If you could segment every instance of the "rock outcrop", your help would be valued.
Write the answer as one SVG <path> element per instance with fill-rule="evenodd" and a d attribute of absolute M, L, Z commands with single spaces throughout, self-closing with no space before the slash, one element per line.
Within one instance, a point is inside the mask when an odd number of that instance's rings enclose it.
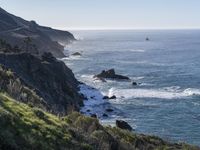
<path fill-rule="evenodd" d="M 122 120 L 116 120 L 116 126 L 122 129 L 128 130 L 131 131 L 133 130 L 131 126 L 126 122 Z"/>
<path fill-rule="evenodd" d="M 0 54 L 0 64 L 6 67 L 11 69 L 11 71 L 18 75 L 21 81 L 28 87 L 34 90 L 37 95 L 43 99 L 45 103 L 47 103 L 50 109 L 48 110 L 56 114 L 66 114 L 71 111 L 75 110 L 79 110 L 79 107 L 83 105 L 82 97 L 79 94 L 79 90 L 78 86 L 79 82 L 75 79 L 74 75 L 70 69 L 62 62 L 53 57 L 50 53 L 46 53 L 40 58 L 39 58 L 27 53 L 23 53 L 19 54 Z"/>
<path fill-rule="evenodd" d="M 70 42 L 71 41 L 75 40 L 74 36 L 70 33 L 66 31 L 56 30 L 48 27 L 44 27 L 39 25 L 34 21 L 27 21 L 19 17 L 13 15 L 0 8 L 0 39 L 6 40 L 6 41 L 14 47 L 16 44 L 22 51 L 27 52 L 37 55 L 41 55 L 45 52 L 50 52 L 56 57 L 64 57 L 63 50 L 64 50 L 64 46 Z"/>
<path fill-rule="evenodd" d="M 116 80 L 130 80 L 130 78 L 125 76 L 116 74 L 114 69 L 112 69 L 105 71 L 104 69 L 100 74 L 93 76 L 96 78 L 100 78 L 101 79 L 102 78 Z"/>

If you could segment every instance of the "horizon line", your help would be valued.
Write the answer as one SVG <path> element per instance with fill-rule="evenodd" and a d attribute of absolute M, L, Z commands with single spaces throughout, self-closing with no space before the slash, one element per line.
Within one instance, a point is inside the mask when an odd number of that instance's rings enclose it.
<path fill-rule="evenodd" d="M 66 27 L 53 27 L 53 28 L 61 30 L 69 30 L 73 31 L 80 30 L 84 30 L 82 31 L 87 30 L 85 31 L 89 30 L 93 31 L 97 30 L 101 31 L 99 30 L 200 30 L 200 27 L 182 27 L 178 28 L 180 27 L 168 28 L 91 28 L 93 27 L 89 28 L 72 28 L 68 27 L 70 28 Z"/>

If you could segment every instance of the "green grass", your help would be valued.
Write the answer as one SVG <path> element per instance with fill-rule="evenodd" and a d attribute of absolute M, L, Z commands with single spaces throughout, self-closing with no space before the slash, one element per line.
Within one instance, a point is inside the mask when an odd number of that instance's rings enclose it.
<path fill-rule="evenodd" d="M 79 113 L 75 112 L 67 116 L 63 117 L 59 117 L 52 114 L 46 112 L 38 108 L 34 107 L 30 107 L 29 105 L 16 101 L 9 96 L 5 93 L 0 93 L 0 149 L 3 150 L 47 150 L 66 150 L 70 149 L 85 150 L 97 150 L 95 149 L 104 150 L 110 149 L 129 150 L 144 149 L 167 150 L 175 149 L 186 150 L 198 150 L 197 148 L 184 144 L 172 144 L 165 142 L 158 137 L 141 135 L 135 134 L 128 131 L 119 129 L 120 128 L 104 127 L 102 126 L 97 119 L 84 116 Z"/>
<path fill-rule="evenodd" d="M 6 144 L 9 144 L 10 146 L 15 148 L 20 147 L 25 149 L 31 146 L 32 148 L 47 149 L 56 149 L 55 145 L 59 145 L 68 146 L 71 136 L 67 131 L 67 124 L 56 116 L 46 113 L 41 110 L 37 108 L 33 108 L 33 109 L 25 104 L 20 103 L 15 101 L 6 95 L 4 94 L 0 94 L 1 103 L 0 112 L 0 120 L 1 124 L 0 129 L 1 140 Z M 9 139 L 11 139 L 16 142 L 14 142 L 10 141 Z M 5 125 L 6 127 L 7 130 L 5 130 Z M 55 140 L 58 139 L 60 140 Z"/>
<path fill-rule="evenodd" d="M 47 109 L 48 107 L 47 105 L 41 97 L 39 97 L 33 89 L 31 89 L 25 85 L 23 83 L 11 70 L 6 68 L 1 65 L 0 66 L 0 91 L 3 92 L 7 93 L 13 97 L 17 98 L 15 99 L 17 100 L 25 103 L 29 105 L 30 106 L 34 107 L 35 106 L 43 109 Z"/>

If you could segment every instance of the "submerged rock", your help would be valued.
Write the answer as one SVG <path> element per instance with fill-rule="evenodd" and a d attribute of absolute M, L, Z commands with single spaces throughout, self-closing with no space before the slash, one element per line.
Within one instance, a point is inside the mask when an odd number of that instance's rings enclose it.
<path fill-rule="evenodd" d="M 107 108 L 106 111 L 109 112 L 113 112 L 114 110 L 110 108 Z"/>
<path fill-rule="evenodd" d="M 116 126 L 119 128 L 127 130 L 132 131 L 133 129 L 128 123 L 122 120 L 116 120 Z"/>
<path fill-rule="evenodd" d="M 138 85 L 136 81 L 135 83 L 133 80 L 132 85 L 134 86 Z"/>
<path fill-rule="evenodd" d="M 95 114 L 91 114 L 92 119 L 93 118 L 97 118 L 97 115 Z"/>
<path fill-rule="evenodd" d="M 114 95 L 110 97 L 108 98 L 110 99 L 114 99 L 118 98 Z"/>
<path fill-rule="evenodd" d="M 83 55 L 79 52 L 76 52 L 71 55 L 75 56 L 81 56 Z"/>
<path fill-rule="evenodd" d="M 103 99 L 106 100 L 112 99 L 114 99 L 118 98 L 114 95 L 110 97 L 108 96 L 103 96 L 102 100 Z"/>
<path fill-rule="evenodd" d="M 130 78 L 126 76 L 116 74 L 114 69 L 112 69 L 105 71 L 104 69 L 101 73 L 94 76 L 96 78 L 106 78 L 104 79 L 108 78 L 106 79 L 120 80 L 130 80 Z"/>
<path fill-rule="evenodd" d="M 104 96 L 103 99 L 109 99 L 109 97 L 108 96 Z"/>
<path fill-rule="evenodd" d="M 104 117 L 108 117 L 108 115 L 104 113 L 103 116 Z"/>

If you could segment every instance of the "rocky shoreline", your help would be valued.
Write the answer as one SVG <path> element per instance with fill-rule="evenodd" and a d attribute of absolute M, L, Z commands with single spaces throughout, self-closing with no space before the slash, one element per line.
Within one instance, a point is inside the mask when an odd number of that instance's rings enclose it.
<path fill-rule="evenodd" d="M 156 137 L 138 134 L 133 132 L 129 132 L 133 129 L 128 123 L 122 120 L 116 120 L 116 128 L 105 127 L 100 124 L 97 118 L 102 117 L 106 117 L 110 114 L 115 114 L 116 110 L 110 105 L 108 100 L 102 99 L 105 97 L 99 91 L 93 88 L 79 82 L 75 78 L 72 72 L 63 62 L 59 61 L 49 53 L 45 53 L 40 57 L 33 56 L 32 54 L 26 53 L 2 53 L 0 56 L 0 63 L 2 67 L 0 74 L 1 81 L 6 81 L 0 84 L 1 88 L 6 95 L 0 92 L 0 135 L 4 138 L 0 138 L 0 149 L 5 150 L 10 149 L 17 150 L 18 148 L 10 142 L 5 131 L 9 133 L 13 137 L 12 139 L 16 142 L 20 149 L 25 150 L 22 145 L 26 144 L 28 148 L 32 147 L 43 150 L 49 148 L 44 140 L 46 139 L 44 136 L 49 134 L 52 145 L 51 147 L 58 147 L 55 149 L 66 149 L 71 146 L 81 150 L 83 149 L 82 142 L 86 142 L 87 146 L 91 149 L 96 149 L 96 146 L 103 145 L 102 150 L 107 149 L 122 149 L 126 150 L 135 149 L 139 149 L 143 150 L 147 149 L 168 148 L 179 149 L 188 148 L 192 150 L 198 150 L 198 147 L 191 146 L 186 144 L 172 144 Z M 83 105 L 91 107 L 95 105 L 89 105 L 92 103 L 97 105 L 99 109 L 104 108 L 105 112 L 101 114 L 94 114 L 89 110 L 84 110 L 92 117 L 86 117 L 80 114 L 71 114 L 71 112 L 78 111 L 82 112 L 84 108 Z M 69 140 L 62 139 L 57 146 L 53 137 L 51 136 L 55 136 L 57 141 L 60 134 L 61 136 L 60 130 L 52 130 L 56 135 L 47 132 L 54 129 L 57 124 L 64 134 L 70 135 Z M 33 118 L 43 122 L 43 125 L 37 125 L 36 122 L 30 122 L 28 127 L 23 120 L 19 123 L 20 119 L 19 115 L 26 120 Z M 33 137 L 32 143 L 22 135 L 31 136 L 33 130 L 38 132 L 33 136 L 40 138 L 40 139 L 41 143 L 37 143 Z M 15 124 L 10 123 L 10 117 L 15 118 Z M 100 137 L 108 137 L 100 141 L 95 139 Z M 40 127 L 44 130 L 41 138 L 40 135 Z M 5 112 L 10 116 L 5 117 Z M 50 130 L 45 127 L 51 126 Z M 90 91 L 88 98 L 88 87 Z M 30 113 L 34 115 L 26 116 Z M 14 127 L 17 130 L 13 132 Z M 56 120 L 56 125 L 53 120 Z M 21 82 L 15 82 L 19 80 Z M 82 138 L 77 138 L 81 136 Z"/>
<path fill-rule="evenodd" d="M 4 29 L 5 25 L 0 26 L 0 35 L 5 38 L 0 41 L 0 133 L 0 150 L 7 150 L 63 150 L 71 149 L 80 150 L 93 150 L 97 149 L 104 150 L 160 150 L 169 149 L 180 150 L 184 149 L 189 150 L 198 150 L 198 147 L 182 143 L 171 143 L 154 136 L 143 135 L 132 132 L 134 129 L 126 122 L 122 120 L 116 120 L 116 127 L 106 126 L 102 126 L 97 119 L 102 117 L 106 118 L 113 114 L 119 113 L 117 109 L 113 108 L 108 99 L 113 99 L 118 98 L 114 95 L 108 97 L 96 89 L 80 82 L 76 79 L 72 71 L 64 63 L 54 57 L 64 57 L 62 51 L 63 47 L 58 42 L 66 44 L 71 40 L 75 40 L 71 33 L 40 26 L 34 21 L 29 22 L 20 18 L 10 14 L 0 8 L 0 13 L 2 22 L 9 21 L 8 29 Z M 124 80 L 131 81 L 128 77 L 122 75 L 116 74 L 114 69 L 105 71 L 95 76 L 103 81 L 105 79 Z M 34 36 L 27 33 L 34 33 L 38 38 L 34 39 L 31 44 L 29 36 Z M 26 40 L 26 48 L 21 48 L 24 37 Z M 94 107 L 102 112 L 98 114 L 93 112 Z M 37 52 L 36 51 L 32 43 L 38 47 Z M 74 56 L 80 56 L 80 53 L 75 53 Z M 133 86 L 138 84 L 132 81 Z M 87 118 L 84 114 L 91 116 Z M 15 44 L 19 44 L 16 48 Z"/>

